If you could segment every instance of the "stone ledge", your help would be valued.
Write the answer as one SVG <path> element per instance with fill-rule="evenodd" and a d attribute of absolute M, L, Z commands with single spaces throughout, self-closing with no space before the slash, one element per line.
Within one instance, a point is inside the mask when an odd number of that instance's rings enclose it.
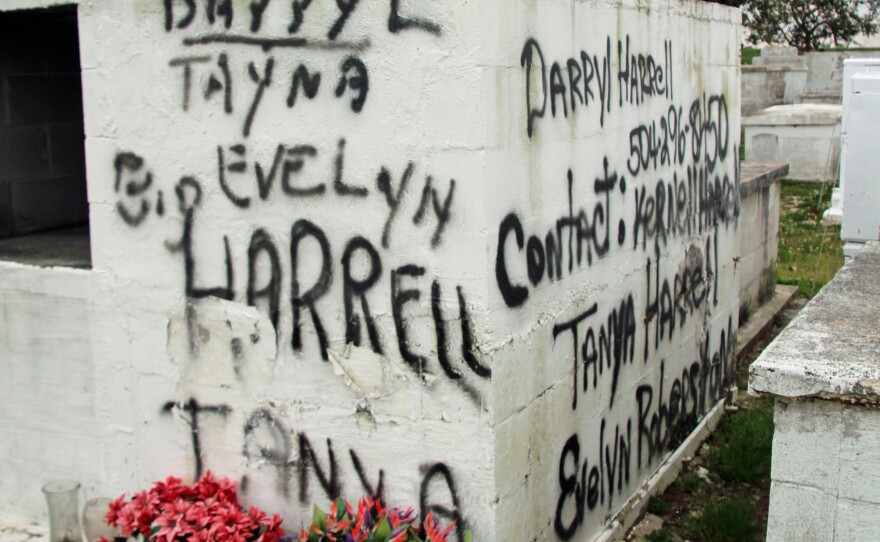
<path fill-rule="evenodd" d="M 815 397 L 867 404 L 880 404 L 880 283 L 875 279 L 880 271 L 880 242 L 871 242 L 813 299 L 750 367 L 749 393 L 767 393 L 784 397 Z"/>
<path fill-rule="evenodd" d="M 790 168 L 789 163 L 784 161 L 776 162 L 762 162 L 742 161 L 740 168 L 740 174 L 741 178 L 740 187 L 740 196 L 743 198 L 774 183 L 780 182 L 789 172 Z"/>
<path fill-rule="evenodd" d="M 808 72 L 809 70 L 806 65 L 800 64 L 779 64 L 757 65 L 745 65 L 741 66 L 742 72 L 746 74 L 749 73 L 777 72 Z"/>
<path fill-rule="evenodd" d="M 842 114 L 842 105 L 829 104 L 799 103 L 801 104 L 778 105 L 772 106 L 746 117 L 742 118 L 741 123 L 742 127 L 763 126 L 832 126 L 841 122 Z"/>
<path fill-rule="evenodd" d="M 773 296 L 759 307 L 748 319 L 745 323 L 741 324 L 737 333 L 735 352 L 735 358 L 739 361 L 752 349 L 761 337 L 772 327 L 774 319 L 793 298 L 797 292 L 797 287 L 793 286 L 777 284 Z"/>

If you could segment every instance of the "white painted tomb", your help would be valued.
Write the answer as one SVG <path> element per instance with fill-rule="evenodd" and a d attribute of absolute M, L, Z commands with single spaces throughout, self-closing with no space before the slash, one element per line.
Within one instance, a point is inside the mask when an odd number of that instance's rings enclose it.
<path fill-rule="evenodd" d="M 795 104 L 773 106 L 742 119 L 743 133 L 745 144 L 745 159 L 751 161 L 784 161 L 790 164 L 789 178 L 799 180 L 832 181 L 836 179 L 840 153 L 841 109 L 840 105 L 818 104 Z"/>
<path fill-rule="evenodd" d="M 880 346 L 877 329 L 880 288 L 876 279 L 880 268 L 880 243 L 870 242 L 821 290 L 750 367 L 750 393 L 770 394 L 776 399 L 767 542 L 807 541 L 866 542 L 880 539 L 880 381 L 880 365 L 876 356 Z"/>
<path fill-rule="evenodd" d="M 619 533 L 623 518 L 676 447 L 714 411 L 734 383 L 733 349 L 739 316 L 739 10 L 704 2 L 677 1 L 601 3 L 549 0 L 315 2 L 295 11 L 289 1 L 234 1 L 224 11 L 205 12 L 205 2 L 82 0 L 78 6 L 92 267 L 75 269 L 0 261 L 0 520 L 45 523 L 40 480 L 56 477 L 76 478 L 89 496 L 112 496 L 169 475 L 195 477 L 209 469 L 239 481 L 243 501 L 283 515 L 291 532 L 309 521 L 312 505 L 372 493 L 458 523 L 453 540 L 472 529 L 475 540 L 599 540 Z M 58 1 L 6 0 L 0 10 L 44 7 Z"/>

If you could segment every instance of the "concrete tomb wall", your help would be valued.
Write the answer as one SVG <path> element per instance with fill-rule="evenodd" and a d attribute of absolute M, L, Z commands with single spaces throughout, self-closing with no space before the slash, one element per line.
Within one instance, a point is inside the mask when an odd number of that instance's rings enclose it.
<path fill-rule="evenodd" d="M 880 243 L 871 241 L 822 289 L 750 367 L 749 392 L 775 396 L 775 425 L 767 538 L 771 542 L 794 540 L 865 541 L 877 540 L 880 535 L 880 488 L 877 475 L 880 464 L 880 413 L 877 402 L 880 378 L 876 356 L 880 343 L 875 332 L 880 292 L 876 279 L 880 263 Z"/>
<path fill-rule="evenodd" d="M 616 514 L 733 383 L 733 348 L 738 312 L 739 135 L 738 12 L 715 4 L 688 2 L 602 4 L 552 1 L 336 2 L 222 2 L 206 13 L 204 3 L 103 1 L 79 4 L 93 269 L 87 273 L 0 263 L 0 368 L 13 377 L 0 382 L 0 430 L 20 437 L 0 440 L 0 469 L 19 473 L 0 480 L 0 509 L 22 521 L 41 520 L 40 479 L 61 474 L 80 478 L 91 495 L 133 490 L 167 474 L 196 476 L 208 469 L 235 478 L 246 502 L 283 513 L 291 531 L 309 519 L 312 504 L 371 493 L 458 521 L 457 537 L 470 528 L 478 540 L 594 540 L 611 527 Z M 48 401 L 64 406 L 64 418 L 43 406 Z M 56 325 L 42 323 L 49 310 Z"/>
<path fill-rule="evenodd" d="M 848 58 L 870 58 L 878 56 L 876 51 L 815 51 L 799 54 L 795 47 L 779 46 L 770 46 L 762 49 L 762 54 L 753 59 L 753 65 L 742 66 L 742 116 L 753 115 L 766 108 L 777 105 L 788 105 L 798 103 L 841 104 L 844 60 Z"/>
<path fill-rule="evenodd" d="M 748 161 L 784 161 L 790 164 L 789 178 L 800 180 L 827 181 L 836 179 L 840 160 L 841 134 L 841 109 L 840 105 L 818 104 L 774 105 L 742 120 L 745 156 Z"/>
<path fill-rule="evenodd" d="M 783 162 L 760 163 L 743 162 L 741 166 L 741 189 L 740 218 L 742 225 L 739 229 L 740 256 L 736 263 L 736 270 L 740 280 L 740 322 L 744 322 L 752 312 L 771 297 L 775 291 L 777 271 L 778 237 L 780 214 L 780 180 L 788 174 L 789 166 Z"/>

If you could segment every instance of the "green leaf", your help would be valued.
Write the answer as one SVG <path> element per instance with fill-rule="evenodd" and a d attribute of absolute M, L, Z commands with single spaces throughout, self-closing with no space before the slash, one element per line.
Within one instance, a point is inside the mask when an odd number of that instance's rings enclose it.
<path fill-rule="evenodd" d="M 348 514 L 346 506 L 345 500 L 339 497 L 336 502 L 338 518 L 333 518 L 342 521 L 353 521 L 353 518 Z"/>
<path fill-rule="evenodd" d="M 326 531 L 327 525 L 326 520 L 327 514 L 316 505 L 315 504 L 313 511 L 312 524 L 320 528 L 322 532 Z"/>
<path fill-rule="evenodd" d="M 386 542 L 390 536 L 392 532 L 391 525 L 387 519 L 383 519 L 375 529 L 374 532 L 375 538 L 373 539 L 377 542 Z"/>

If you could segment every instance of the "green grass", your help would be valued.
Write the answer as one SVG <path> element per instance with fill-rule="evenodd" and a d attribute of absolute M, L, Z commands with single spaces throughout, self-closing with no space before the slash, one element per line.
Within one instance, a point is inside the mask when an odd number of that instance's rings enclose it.
<path fill-rule="evenodd" d="M 674 540 L 672 534 L 666 528 L 661 528 L 657 530 L 650 533 L 645 536 L 645 542 L 673 542 Z"/>
<path fill-rule="evenodd" d="M 712 445 L 707 458 L 707 467 L 727 481 L 734 482 L 756 482 L 769 476 L 770 470 L 773 432 L 774 428 L 772 407 L 766 407 L 750 410 L 742 410 L 730 413 L 721 422 L 713 436 Z"/>
<path fill-rule="evenodd" d="M 700 488 L 702 481 L 695 473 L 689 472 L 685 472 L 677 478 L 672 487 L 678 492 L 688 494 L 695 493 Z"/>
<path fill-rule="evenodd" d="M 688 530 L 692 536 L 701 540 L 715 542 L 742 542 L 751 538 L 754 533 L 753 518 L 755 514 L 755 506 L 747 497 L 733 497 L 721 499 L 717 501 L 709 500 L 702 505 L 697 515 L 689 523 Z"/>
<path fill-rule="evenodd" d="M 803 182 L 784 180 L 782 184 L 777 267 L 778 265 L 777 282 L 783 284 L 794 285 L 798 287 L 800 295 L 811 298 L 833 277 L 843 264 L 843 243 L 840 239 L 840 226 L 825 227 L 821 223 L 821 215 L 830 205 L 831 185 L 811 182 Z"/>
<path fill-rule="evenodd" d="M 751 65 L 754 57 L 761 55 L 761 50 L 758 48 L 747 46 L 741 47 L 741 65 Z"/>
<path fill-rule="evenodd" d="M 649 513 L 660 516 L 666 515 L 669 512 L 670 506 L 668 502 L 662 499 L 655 497 L 651 497 L 648 503 L 647 510 Z"/>

